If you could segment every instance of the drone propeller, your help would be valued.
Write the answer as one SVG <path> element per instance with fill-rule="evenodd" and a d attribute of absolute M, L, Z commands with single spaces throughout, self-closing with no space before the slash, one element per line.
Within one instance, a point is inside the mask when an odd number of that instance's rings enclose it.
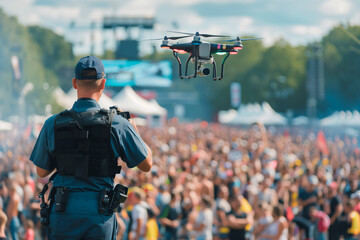
<path fill-rule="evenodd" d="M 239 41 L 243 41 L 256 40 L 263 39 L 261 38 L 247 38 L 241 39 L 238 37 L 234 39 L 224 40 L 225 41 L 230 42 Z"/>
<path fill-rule="evenodd" d="M 185 34 L 189 36 L 195 36 L 210 37 L 230 37 L 226 35 L 222 35 L 208 34 L 201 34 L 198 32 L 197 31 L 194 35 L 194 33 L 190 33 L 175 31 L 167 31 L 169 32 L 176 33 Z"/>
<path fill-rule="evenodd" d="M 179 36 L 169 37 L 165 36 L 162 38 L 148 39 L 144 39 L 141 41 L 145 41 L 158 40 L 176 40 L 178 39 L 190 37 L 191 36 Z"/>

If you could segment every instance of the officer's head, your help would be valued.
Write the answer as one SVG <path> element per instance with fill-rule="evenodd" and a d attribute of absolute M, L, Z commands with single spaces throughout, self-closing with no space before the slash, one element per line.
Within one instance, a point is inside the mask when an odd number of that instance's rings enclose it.
<path fill-rule="evenodd" d="M 78 90 L 78 97 L 92 97 L 89 95 L 97 94 L 101 94 L 105 86 L 106 79 L 105 78 L 105 73 L 103 64 L 100 59 L 95 56 L 87 56 L 80 59 L 77 64 L 75 68 L 75 78 L 73 78 L 73 87 Z"/>

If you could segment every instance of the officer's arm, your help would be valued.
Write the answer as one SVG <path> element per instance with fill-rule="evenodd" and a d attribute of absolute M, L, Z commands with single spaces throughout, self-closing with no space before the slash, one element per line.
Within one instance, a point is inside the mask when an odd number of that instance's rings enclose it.
<path fill-rule="evenodd" d="M 32 152 L 29 159 L 33 162 L 36 167 L 36 171 L 38 176 L 42 178 L 47 176 L 55 169 L 54 152 L 55 145 L 53 131 L 52 127 L 54 124 L 55 116 L 54 116 L 47 119 L 41 131 L 35 144 Z"/>
<path fill-rule="evenodd" d="M 51 171 L 41 168 L 37 166 L 36 165 L 36 169 L 37 175 L 41 178 L 43 178 L 47 176 L 51 173 Z"/>
<path fill-rule="evenodd" d="M 146 145 L 147 149 L 147 155 L 145 159 L 137 166 L 140 170 L 145 172 L 149 172 L 152 166 L 152 153 L 150 148 Z"/>
<path fill-rule="evenodd" d="M 146 145 L 147 151 L 147 155 L 145 159 L 139 164 L 137 166 L 140 170 L 145 172 L 149 172 L 152 166 L 152 152 L 150 148 L 149 148 L 147 144 Z M 140 137 L 140 134 L 136 125 L 135 121 L 134 121 L 131 119 L 129 119 L 129 121 L 132 125 L 136 131 L 139 135 Z"/>

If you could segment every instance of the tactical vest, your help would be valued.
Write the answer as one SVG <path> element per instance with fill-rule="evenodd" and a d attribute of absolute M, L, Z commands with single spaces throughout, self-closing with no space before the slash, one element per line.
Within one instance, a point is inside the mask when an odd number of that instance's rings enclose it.
<path fill-rule="evenodd" d="M 54 130 L 55 134 L 55 152 L 56 168 L 61 175 L 68 175 L 82 178 L 93 177 L 114 177 L 116 173 L 120 173 L 121 167 L 117 167 L 117 158 L 115 158 L 110 142 L 111 138 L 111 126 L 113 117 L 115 113 L 112 111 L 102 109 L 98 111 L 82 112 L 78 113 L 73 110 L 66 110 L 62 112 L 56 117 Z"/>

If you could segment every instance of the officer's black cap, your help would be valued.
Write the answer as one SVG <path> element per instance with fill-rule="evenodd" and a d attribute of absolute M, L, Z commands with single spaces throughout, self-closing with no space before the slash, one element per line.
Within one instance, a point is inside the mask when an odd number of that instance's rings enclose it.
<path fill-rule="evenodd" d="M 105 75 L 104 66 L 102 62 L 98 57 L 94 56 L 87 56 L 82 58 L 78 61 L 78 62 L 75 68 L 75 78 L 79 80 L 88 79 L 92 79 L 96 80 L 97 79 L 101 79 L 105 78 Z M 88 74 L 84 75 L 83 72 L 87 69 L 92 69 L 96 71 L 96 74 L 89 76 Z"/>

